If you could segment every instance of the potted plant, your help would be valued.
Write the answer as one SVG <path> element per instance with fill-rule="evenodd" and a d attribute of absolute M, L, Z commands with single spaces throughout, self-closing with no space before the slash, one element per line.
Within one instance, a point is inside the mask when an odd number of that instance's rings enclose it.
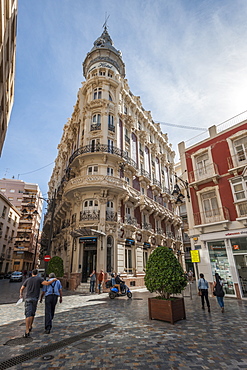
<path fill-rule="evenodd" d="M 185 299 L 171 296 L 175 294 L 181 293 L 187 284 L 187 279 L 184 274 L 182 267 L 172 251 L 166 247 L 157 247 L 149 257 L 146 267 L 145 284 L 147 288 L 151 293 L 155 292 L 159 295 L 152 298 L 148 298 L 149 312 L 149 318 L 172 322 L 172 325 L 176 321 L 186 318 L 185 311 L 184 300 Z"/>

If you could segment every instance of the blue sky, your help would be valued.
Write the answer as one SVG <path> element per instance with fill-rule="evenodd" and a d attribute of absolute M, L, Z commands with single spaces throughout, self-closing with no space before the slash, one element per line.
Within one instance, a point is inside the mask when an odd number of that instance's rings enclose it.
<path fill-rule="evenodd" d="M 247 24 L 246 20 L 247 8 L 247 0 L 91 0 L 19 0 L 18 5 L 17 58 L 16 63 L 15 101 L 0 163 L 0 178 L 13 176 L 27 182 L 38 183 L 43 194 L 47 193 L 49 181 L 64 125 L 72 114 L 78 91 L 84 78 L 82 74 L 82 64 L 86 55 L 102 32 L 106 13 L 110 15 L 108 22 L 108 30 L 117 49 L 121 50 L 126 67 L 126 76 L 133 94 L 140 96 L 144 108 L 151 111 L 154 120 L 179 125 L 206 128 L 224 121 L 242 112 L 247 110 Z M 162 132 L 167 133 L 173 149 L 177 151 L 177 144 L 199 134 L 199 131 L 162 125 Z"/>

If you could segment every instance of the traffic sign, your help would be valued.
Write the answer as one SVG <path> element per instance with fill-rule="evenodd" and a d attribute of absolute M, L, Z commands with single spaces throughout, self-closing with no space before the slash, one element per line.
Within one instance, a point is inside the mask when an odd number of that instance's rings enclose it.
<path fill-rule="evenodd" d="M 49 262 L 51 258 L 51 256 L 49 255 L 45 255 L 44 257 L 44 261 L 47 262 Z"/>

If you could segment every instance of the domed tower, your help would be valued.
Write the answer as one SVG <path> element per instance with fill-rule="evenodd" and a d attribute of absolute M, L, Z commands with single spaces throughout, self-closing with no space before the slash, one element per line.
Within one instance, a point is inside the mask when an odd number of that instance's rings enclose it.
<path fill-rule="evenodd" d="M 94 43 L 93 47 L 86 57 L 83 64 L 83 73 L 86 80 L 89 73 L 96 69 L 101 67 L 106 68 L 110 71 L 112 71 L 116 74 L 120 74 L 123 79 L 125 76 L 125 66 L 122 60 L 121 56 L 121 52 L 115 49 L 111 38 L 107 30 L 106 25 L 102 34 Z"/>
<path fill-rule="evenodd" d="M 120 272 L 126 282 L 144 286 L 144 269 L 148 256 L 157 245 L 179 246 L 179 239 L 175 239 L 180 223 L 179 217 L 173 214 L 170 199 L 174 153 L 167 141 L 167 136 L 161 133 L 159 124 L 154 123 L 150 112 L 143 109 L 140 97 L 132 95 L 125 77 L 125 66 L 120 52 L 114 46 L 106 27 L 101 36 L 95 41 L 92 49 L 87 55 L 83 63 L 83 72 L 85 80 L 78 92 L 73 114 L 64 127 L 63 135 L 60 143 L 54 169 L 49 184 L 49 196 L 52 200 L 44 221 L 43 236 L 43 252 L 61 256 L 64 261 L 67 282 L 71 290 L 75 289 L 81 282 L 85 285 L 93 268 L 98 272 L 102 269 L 106 272 Z"/>

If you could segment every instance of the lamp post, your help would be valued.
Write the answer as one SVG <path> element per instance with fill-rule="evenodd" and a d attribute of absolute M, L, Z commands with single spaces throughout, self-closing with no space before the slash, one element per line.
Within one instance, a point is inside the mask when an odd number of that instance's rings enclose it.
<path fill-rule="evenodd" d="M 172 193 L 172 194 L 176 199 L 175 203 L 179 205 L 181 205 L 183 202 L 185 197 L 182 193 L 180 188 L 178 184 L 178 180 L 182 185 L 186 192 L 186 195 L 189 202 L 190 202 L 189 185 L 187 179 L 185 182 L 182 178 L 178 177 L 175 173 L 175 182 L 174 189 Z"/>

